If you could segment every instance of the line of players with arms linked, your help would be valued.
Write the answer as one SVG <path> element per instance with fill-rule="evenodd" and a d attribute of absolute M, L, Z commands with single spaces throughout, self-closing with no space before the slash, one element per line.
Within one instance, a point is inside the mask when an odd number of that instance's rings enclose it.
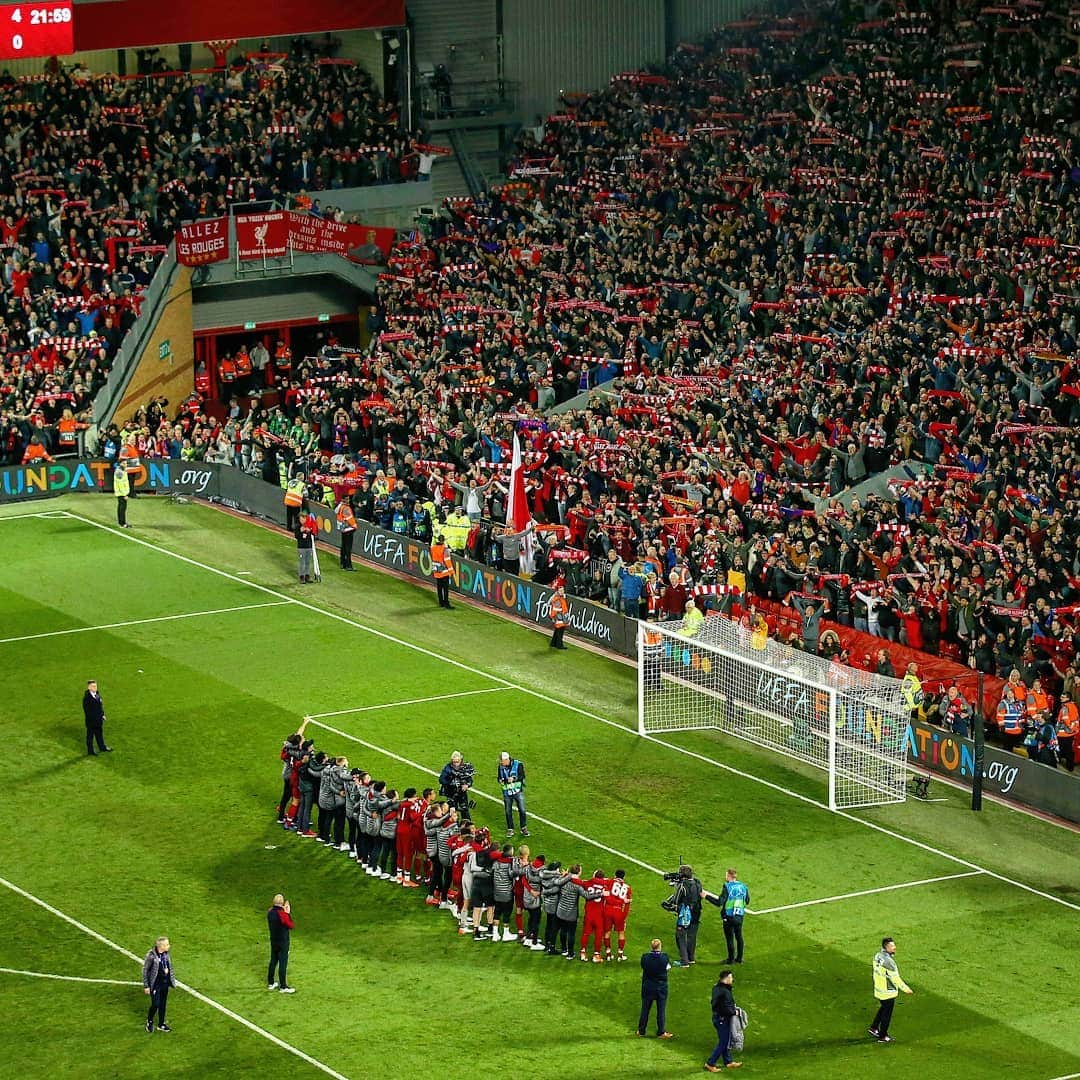
<path fill-rule="evenodd" d="M 472 823 L 470 795 L 476 769 L 456 751 L 441 773 L 439 790 L 409 788 L 399 791 L 359 768 L 350 768 L 347 758 L 328 756 L 304 736 L 308 719 L 284 741 L 281 751 L 283 788 L 277 818 L 286 830 L 349 855 L 372 877 L 402 888 L 427 888 L 426 904 L 452 913 L 458 932 L 476 941 L 515 942 L 531 950 L 588 962 L 625 961 L 626 924 L 632 901 L 632 889 L 622 868 L 609 877 L 599 868 L 586 875 L 579 863 L 564 867 L 527 847 L 493 843 L 489 829 Z M 312 815 L 317 813 L 317 828 L 312 828 Z"/>

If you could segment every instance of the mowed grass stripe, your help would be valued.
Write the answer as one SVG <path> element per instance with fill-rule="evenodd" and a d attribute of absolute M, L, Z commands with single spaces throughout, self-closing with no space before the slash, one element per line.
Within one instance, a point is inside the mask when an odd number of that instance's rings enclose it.
<path fill-rule="evenodd" d="M 664 1049 L 624 1037 L 635 1010 L 637 973 L 561 963 L 544 971 L 516 950 L 472 956 L 445 919 L 356 874 L 344 859 L 272 828 L 277 742 L 304 711 L 460 691 L 463 674 L 304 611 L 272 610 L 243 617 L 258 623 L 249 634 L 211 639 L 184 623 L 143 636 L 105 635 L 98 659 L 116 670 L 116 722 L 127 727 L 127 742 L 105 773 L 81 770 L 102 761 L 61 765 L 79 793 L 80 815 L 41 794 L 62 791 L 46 762 L 10 762 L 20 781 L 12 814 L 64 842 L 54 850 L 22 829 L 12 834 L 11 858 L 72 900 L 80 911 L 105 911 L 115 940 L 138 940 L 165 921 L 184 928 L 187 976 L 230 1006 L 306 1046 L 325 1046 L 332 1064 L 351 1074 L 375 1064 L 385 1076 L 407 1075 L 416 1017 L 394 1015 L 380 1003 L 387 986 L 412 985 L 419 971 L 430 985 L 463 985 L 492 1030 L 512 1030 L 514 1047 L 558 1056 L 561 1077 L 594 1076 L 600 1067 L 675 1076 L 699 1067 L 710 1039 L 706 1002 L 714 964 L 693 969 L 672 989 L 680 1040 Z M 491 782 L 495 755 L 520 727 L 535 789 L 533 805 L 631 853 L 654 847 L 661 867 L 678 841 L 701 830 L 701 857 L 721 866 L 734 845 L 764 895 L 823 896 L 871 857 L 881 861 L 879 885 L 912 868 L 907 851 L 864 830 L 868 847 L 848 843 L 859 830 L 707 766 L 587 723 L 524 694 L 495 694 L 365 717 L 356 731 L 434 768 L 459 741 Z M 951 1029 L 978 1034 L 982 1071 L 1006 1066 L 1018 1042 L 1016 1030 L 965 1010 L 961 937 L 1030 937 L 1030 903 L 1003 903 L 1000 884 L 991 881 L 974 913 L 955 883 L 943 883 L 930 913 L 919 903 L 889 905 L 884 917 L 905 936 L 905 972 L 921 992 L 903 1011 L 907 1055 L 883 1059 L 858 1033 L 867 998 L 865 940 L 880 932 L 877 902 L 858 901 L 859 913 L 829 915 L 805 934 L 776 925 L 755 933 L 739 996 L 761 1022 L 752 1051 L 765 1074 L 796 1077 L 964 1075 Z M 293 961 L 302 1007 L 282 1015 L 257 984 L 265 961 L 261 920 L 266 891 L 284 885 L 294 896 L 301 921 Z M 340 1015 L 342 988 L 323 977 L 330 970 L 344 974 L 356 1016 L 377 1008 L 383 1025 L 378 1047 L 327 1046 L 325 1035 Z M 658 931 L 670 943 L 670 918 L 657 908 L 664 886 L 643 874 L 635 877 L 634 941 Z M 1026 1062 L 1044 1076 L 1065 1072 L 1073 1062 L 1040 1042 L 1039 1025 L 1019 1016 Z M 1035 998 L 1050 957 L 1039 941 L 1030 941 L 1024 969 L 999 990 Z M 33 710 L 19 710 L 23 728 L 69 699 L 58 663 L 41 695 L 33 685 Z M 451 1021 L 440 1034 L 448 1053 L 475 1053 L 475 1040 Z M 109 837 L 91 869 L 63 856 L 70 849 L 87 851 L 101 834 Z M 498 623 L 498 637 L 525 659 L 527 635 Z M 707 923 L 702 932 L 703 957 L 717 960 L 719 924 Z M 790 1017 L 790 1002 L 816 1000 L 810 1025 Z M 812 881 L 816 892 L 780 890 L 785 873 Z M 422 781 L 398 763 L 384 763 L 395 783 Z M 933 950 L 953 965 L 947 979 L 926 963 Z M 140 562 L 169 597 L 169 573 Z M 118 677 L 136 665 L 146 668 L 147 686 Z M 292 565 L 288 541 L 275 537 L 283 569 Z M 555 855 L 589 853 L 561 838 Z M 248 565 L 261 565 L 257 553 L 238 552 Z M 162 913 L 158 893 L 178 897 Z M 994 966 L 980 966 L 980 976 L 993 984 Z M 146 879 L 145 866 L 159 866 L 161 877 Z"/>
<path fill-rule="evenodd" d="M 298 599 L 297 605 L 380 638 L 470 673 L 494 679 L 539 699 L 626 732 L 625 726 L 593 712 L 557 699 L 535 689 L 514 683 L 448 657 L 439 656 L 422 646 L 409 642 L 338 613 Z M 908 844 L 973 870 L 982 870 L 1006 884 L 1067 908 L 1080 911 L 1080 904 L 1076 904 L 921 841 L 850 813 L 831 810 L 837 816 L 874 830 L 897 841 Z M 783 786 L 720 761 L 695 754 L 676 744 L 647 735 L 636 737 L 703 761 L 725 771 L 824 809 L 824 804 Z M 159 548 L 151 543 L 89 518 L 71 515 L 76 519 L 122 539 L 179 560 L 188 565 L 200 567 L 208 572 L 226 579 L 239 580 L 228 572 L 172 551 Z M 243 583 L 267 594 L 285 598 L 281 592 L 252 581 Z"/>

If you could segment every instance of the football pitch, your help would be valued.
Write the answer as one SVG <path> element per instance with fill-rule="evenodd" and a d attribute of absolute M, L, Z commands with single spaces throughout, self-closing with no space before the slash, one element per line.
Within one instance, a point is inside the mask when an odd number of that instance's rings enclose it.
<path fill-rule="evenodd" d="M 365 568 L 346 576 L 323 551 L 323 583 L 299 586 L 292 538 L 202 505 L 139 497 L 129 507 L 130 530 L 115 529 L 111 497 L 72 497 L 0 508 L 5 571 L 0 587 L 0 727 L 8 824 L 0 855 L 0 1076 L 39 1077 L 398 1077 L 483 1072 L 575 1080 L 608 1075 L 666 1077 L 697 1075 L 714 1042 L 708 1000 L 725 947 L 717 908 L 705 905 L 695 967 L 670 972 L 669 1042 L 634 1038 L 640 982 L 637 958 L 655 935 L 674 956 L 673 917 L 659 907 L 670 891 L 659 874 L 687 861 L 711 891 L 733 865 L 751 890 L 744 965 L 736 968 L 735 997 L 751 1017 L 742 1058 L 749 1076 L 919 1080 L 1012 1077 L 1047 1080 L 1080 1075 L 1080 834 L 996 804 L 972 815 L 967 794 L 933 782 L 933 801 L 830 814 L 823 773 L 709 731 L 637 736 L 635 669 L 580 648 L 557 654 L 541 634 L 462 604 L 441 612 L 430 590 Z M 610 873 L 623 866 L 634 891 L 625 964 L 588 965 L 459 937 L 448 914 L 425 906 L 422 893 L 367 878 L 345 855 L 281 830 L 274 820 L 280 789 L 279 746 L 308 713 L 317 745 L 399 788 L 428 786 L 455 748 L 477 765 L 476 817 L 500 839 L 505 829 L 494 769 L 502 749 L 525 761 L 532 852 Z M 884 933 L 897 938 L 899 968 L 916 995 L 900 999 L 888 1047 L 866 1037 L 873 1009 L 870 963 Z M 146 1034 L 140 962 L 158 935 L 169 935 L 181 989 L 169 998 L 170 1034 Z M 279 890 L 292 901 L 291 997 L 266 992 L 266 908 Z M 85 757 L 80 701 L 88 677 L 99 679 L 113 754 Z"/>

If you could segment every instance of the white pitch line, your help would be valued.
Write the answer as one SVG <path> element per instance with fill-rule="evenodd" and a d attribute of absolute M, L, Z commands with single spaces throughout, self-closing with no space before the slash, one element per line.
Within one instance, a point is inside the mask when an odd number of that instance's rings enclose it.
<path fill-rule="evenodd" d="M 1078 1080 L 1080 1077 L 1080 1073 L 1067 1074 L 1069 1075 L 1053 1078 L 1053 1080 Z"/>
<path fill-rule="evenodd" d="M 176 986 L 204 1004 L 208 1005 L 231 1019 L 309 1064 L 336 1080 L 350 1080 L 342 1074 L 301 1050 L 181 981 L 177 979 Z M 133 952 L 31 893 L 0 876 L 0 884 L 47 911 L 51 914 L 140 965 L 144 960 Z"/>
<path fill-rule="evenodd" d="M 343 715 L 388 709 L 405 705 L 418 704 L 499 692 L 506 692 L 514 688 L 507 686 L 497 687 L 404 700 L 387 703 L 321 713 L 309 714 L 312 720 Z"/>
<path fill-rule="evenodd" d="M 869 889 L 764 909 L 748 910 L 750 914 L 759 916 L 843 900 L 926 885 L 940 882 L 976 876 L 982 876 L 984 872 L 976 870 Z"/>
<path fill-rule="evenodd" d="M 242 583 L 269 595 L 292 601 L 295 605 L 470 673 L 484 677 L 548 703 L 597 721 L 639 739 L 645 740 L 713 766 L 923 850 L 969 869 L 978 871 L 1019 889 L 1079 912 L 1080 905 L 1015 880 L 915 839 L 842 810 L 831 810 L 827 804 L 766 779 L 648 734 L 640 736 L 636 729 L 482 670 L 308 602 L 292 598 L 267 586 L 240 577 L 77 514 L 65 512 L 69 517 L 128 541 L 230 580 Z"/>
<path fill-rule="evenodd" d="M 31 971 L 0 967 L 0 973 L 18 975 L 35 978 L 51 980 L 66 981 L 88 984 L 98 984 L 137 987 L 143 986 L 142 982 L 136 981 L 119 980 L 99 978 L 90 978 Z"/>
<path fill-rule="evenodd" d="M 114 623 L 68 629 L 0 639 L 0 645 L 4 644 L 97 631 L 200 617 L 286 605 L 292 601 L 283 600 L 271 602 L 236 606 L 232 607 L 126 621 Z"/>
<path fill-rule="evenodd" d="M 32 519 L 40 519 L 50 517 L 54 518 L 58 515 L 67 513 L 63 511 L 52 511 L 47 513 L 28 513 L 20 514 L 0 515 L 0 523 L 6 521 Z"/>
<path fill-rule="evenodd" d="M 665 873 L 658 868 L 582 834 L 529 811 L 528 818 L 548 826 L 576 839 L 658 875 Z M 385 756 L 431 776 L 438 777 L 440 772 L 429 768 L 368 741 L 313 719 L 315 725 Z M 503 799 L 471 787 L 469 792 L 502 806 Z"/>

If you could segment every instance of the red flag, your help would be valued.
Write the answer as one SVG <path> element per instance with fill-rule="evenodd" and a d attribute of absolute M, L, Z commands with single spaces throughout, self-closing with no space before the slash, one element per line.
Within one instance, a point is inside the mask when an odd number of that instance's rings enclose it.
<path fill-rule="evenodd" d="M 514 533 L 529 531 L 522 539 L 521 569 L 523 573 L 532 573 L 534 548 L 531 527 L 533 521 L 526 496 L 521 450 L 518 436 L 515 432 L 514 436 L 509 495 L 506 514 L 506 526 Z"/>

